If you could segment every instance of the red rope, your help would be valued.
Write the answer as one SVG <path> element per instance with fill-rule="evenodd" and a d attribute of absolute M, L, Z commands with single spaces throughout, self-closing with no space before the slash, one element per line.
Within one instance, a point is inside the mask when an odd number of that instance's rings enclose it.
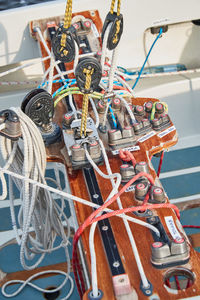
<path fill-rule="evenodd" d="M 160 175 L 162 165 L 164 156 L 164 152 L 163 150 L 160 158 L 160 160 L 159 165 L 157 173 L 157 177 L 161 176 Z"/>
<path fill-rule="evenodd" d="M 183 225 L 183 228 L 198 228 L 196 229 L 200 228 L 200 226 L 196 225 Z"/>
<path fill-rule="evenodd" d="M 76 247 L 79 239 L 84 229 L 95 222 L 109 218 L 115 216 L 119 214 L 137 211 L 144 209 L 144 206 L 132 207 L 114 211 L 109 213 L 107 213 L 101 216 L 97 217 L 95 217 L 107 207 L 111 205 L 116 199 L 124 193 L 127 188 L 135 182 L 135 181 L 144 176 L 148 178 L 148 179 L 153 186 L 154 182 L 154 181 L 151 175 L 144 172 L 141 172 L 135 176 L 125 185 L 124 185 L 122 189 L 109 200 L 91 214 L 79 228 L 74 235 L 73 244 L 72 264 L 76 282 L 80 297 L 82 297 L 83 296 L 82 289 L 79 282 L 77 273 L 78 271 L 77 269 L 79 265 Z M 178 209 L 175 205 L 167 203 L 163 204 L 160 204 L 146 205 L 145 208 L 148 209 L 171 208 L 174 209 L 176 213 L 178 218 L 180 219 L 180 214 Z"/>
<path fill-rule="evenodd" d="M 190 278 L 188 278 L 186 289 L 190 287 L 192 284 L 192 280 L 191 282 Z"/>
<path fill-rule="evenodd" d="M 173 276 L 175 277 L 176 287 L 177 285 L 177 290 L 181 290 L 179 280 L 177 275 Z"/>
<path fill-rule="evenodd" d="M 169 279 L 166 280 L 166 284 L 170 289 L 171 287 L 171 285 Z"/>
<path fill-rule="evenodd" d="M 120 148 L 119 152 L 119 156 L 122 160 L 127 162 L 131 161 L 133 165 L 133 168 L 136 164 L 136 160 L 131 152 L 127 150 L 121 150 Z"/>

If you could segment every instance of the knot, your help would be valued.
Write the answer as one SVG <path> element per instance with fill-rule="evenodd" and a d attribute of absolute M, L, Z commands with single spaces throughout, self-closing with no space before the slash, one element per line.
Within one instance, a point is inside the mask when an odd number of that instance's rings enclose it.
<path fill-rule="evenodd" d="M 119 152 L 119 156 L 122 160 L 127 162 L 131 161 L 134 167 L 136 165 L 136 161 L 133 155 L 130 151 L 126 150 L 121 150 L 120 148 Z"/>

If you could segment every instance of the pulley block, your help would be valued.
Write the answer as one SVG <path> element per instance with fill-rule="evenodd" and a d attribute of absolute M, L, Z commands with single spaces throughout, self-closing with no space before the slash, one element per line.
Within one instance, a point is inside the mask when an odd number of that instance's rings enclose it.
<path fill-rule="evenodd" d="M 33 122 L 38 126 L 44 128 L 51 122 L 53 117 L 54 111 L 54 105 L 53 100 L 51 96 L 48 92 L 43 89 L 34 89 L 26 95 L 22 103 L 21 108 L 24 113 L 31 118 Z"/>
<path fill-rule="evenodd" d="M 107 48 L 110 50 L 112 50 L 116 48 L 121 38 L 121 36 L 123 32 L 123 16 L 122 14 L 118 15 L 115 11 L 113 14 L 109 12 L 107 15 L 105 20 L 104 23 L 102 31 L 102 41 L 103 41 L 105 33 L 109 24 L 111 24 L 110 32 L 109 32 L 107 44 Z"/>
<path fill-rule="evenodd" d="M 76 29 L 72 26 L 66 29 L 62 27 L 59 27 L 56 32 L 56 33 L 53 38 L 52 42 L 52 46 L 53 52 L 55 56 L 56 60 L 60 60 L 61 62 L 68 63 L 74 60 L 75 56 L 75 39 L 77 43 Z"/>
<path fill-rule="evenodd" d="M 77 82 L 77 84 L 81 92 L 88 94 L 91 93 L 98 88 L 102 75 L 102 69 L 100 64 L 96 58 L 92 57 L 87 57 L 80 60 L 75 70 L 75 74 Z M 91 70 L 91 83 L 89 88 L 87 89 L 85 88 L 86 80 L 86 70 Z"/>

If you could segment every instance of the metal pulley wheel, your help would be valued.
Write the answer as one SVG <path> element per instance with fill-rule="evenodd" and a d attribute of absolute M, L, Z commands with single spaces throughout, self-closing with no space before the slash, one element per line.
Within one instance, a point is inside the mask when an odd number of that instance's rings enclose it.
<path fill-rule="evenodd" d="M 98 88 L 102 75 L 102 69 L 100 64 L 96 58 L 92 57 L 87 57 L 80 60 L 75 70 L 75 74 L 77 82 L 77 84 L 81 92 L 84 93 L 88 94 L 91 93 Z M 89 89 L 87 89 L 85 88 L 86 78 L 86 74 L 85 70 L 91 70 L 91 83 Z"/>
<path fill-rule="evenodd" d="M 54 112 L 54 105 L 53 100 L 51 96 L 48 92 L 43 89 L 34 89 L 26 95 L 22 103 L 21 108 L 24 113 L 38 126 L 44 128 L 48 126 L 48 124 L 52 122 L 52 120 Z"/>

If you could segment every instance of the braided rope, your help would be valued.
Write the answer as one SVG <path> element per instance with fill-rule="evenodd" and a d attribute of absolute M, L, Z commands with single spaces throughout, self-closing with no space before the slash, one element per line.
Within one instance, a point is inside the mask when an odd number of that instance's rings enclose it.
<path fill-rule="evenodd" d="M 81 130 L 80 134 L 82 138 L 82 135 L 84 131 L 84 136 L 86 136 L 87 118 L 88 110 L 88 106 L 89 98 L 88 94 L 84 94 L 83 98 L 82 111 L 81 126 Z M 90 88 L 91 84 L 92 75 L 94 71 L 94 69 L 84 69 L 83 71 L 86 75 L 85 89 L 88 90 Z"/>
<path fill-rule="evenodd" d="M 112 0 L 111 4 L 110 13 L 113 14 L 114 12 L 115 0 Z"/>
<path fill-rule="evenodd" d="M 117 5 L 117 16 L 121 15 L 120 14 L 121 4 L 121 0 L 118 0 Z M 110 13 L 113 14 L 114 13 L 115 1 L 117 0 L 112 0 L 110 9 Z"/>
<path fill-rule="evenodd" d="M 72 0 L 68 0 L 66 6 L 65 14 L 64 19 L 63 29 L 64 27 L 66 30 L 69 26 L 70 28 L 72 16 Z"/>
<path fill-rule="evenodd" d="M 65 12 L 63 28 L 67 29 L 68 28 L 71 26 L 72 14 L 72 0 L 68 0 L 66 5 L 66 9 Z M 66 46 L 66 41 L 67 37 L 66 33 L 62 33 L 60 45 L 61 45 L 60 53 Z M 68 52 L 67 50 L 64 50 L 64 55 L 67 56 Z"/>
<path fill-rule="evenodd" d="M 119 19 L 116 23 L 116 30 L 115 35 L 113 39 L 113 43 L 116 44 L 118 41 L 118 34 L 120 31 L 120 26 L 121 22 Z"/>
<path fill-rule="evenodd" d="M 119 19 L 116 23 L 116 30 L 115 35 L 113 39 L 113 43 L 115 44 L 117 43 L 119 39 L 118 38 L 118 34 L 120 31 L 120 26 L 121 22 Z M 118 0 L 117 5 L 117 16 L 121 15 L 120 14 L 121 6 L 121 0 Z M 115 1 L 117 0 L 112 0 L 111 4 L 110 13 L 112 14 L 114 13 Z"/>

